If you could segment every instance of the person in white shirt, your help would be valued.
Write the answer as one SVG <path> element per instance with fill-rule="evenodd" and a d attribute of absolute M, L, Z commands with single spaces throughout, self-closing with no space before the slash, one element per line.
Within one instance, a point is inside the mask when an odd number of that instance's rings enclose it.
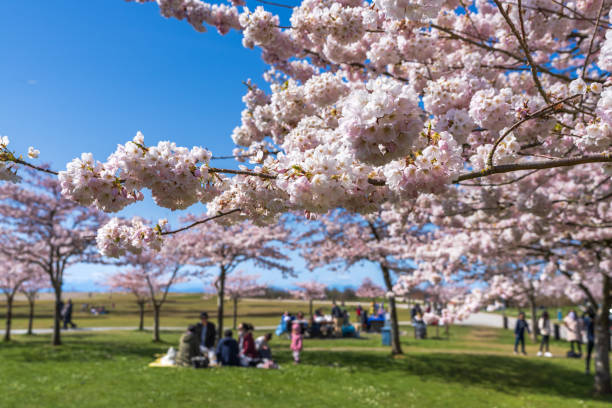
<path fill-rule="evenodd" d="M 541 335 L 542 336 L 539 350 L 536 356 L 540 356 L 553 357 L 549 350 L 549 342 L 551 331 L 551 326 L 548 311 L 543 311 L 542 315 L 538 321 L 538 328 Z M 543 353 L 544 347 L 546 352 Z"/>

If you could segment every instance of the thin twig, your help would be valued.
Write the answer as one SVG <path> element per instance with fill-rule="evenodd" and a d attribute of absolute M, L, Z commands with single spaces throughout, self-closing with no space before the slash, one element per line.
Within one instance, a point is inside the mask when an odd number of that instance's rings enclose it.
<path fill-rule="evenodd" d="M 224 213 L 222 212 L 214 216 L 207 218 L 203 220 L 200 220 L 181 228 L 177 229 L 178 230 L 168 231 L 162 232 L 161 235 L 168 235 L 178 233 L 187 230 L 196 226 L 231 214 L 242 210 L 240 208 L 236 208 L 236 209 L 234 209 Z"/>
<path fill-rule="evenodd" d="M 597 32 L 600 22 L 604 4 L 604 0 L 601 0 L 601 4 L 599 10 L 595 26 L 589 45 L 588 52 L 586 55 L 581 77 L 585 76 L 588 64 L 588 62 L 592 52 L 592 48 Z"/>
<path fill-rule="evenodd" d="M 270 1 L 264 0 L 255 0 L 258 2 L 269 5 L 273 6 L 286 8 L 293 9 L 294 7 L 295 6 L 285 5 L 287 4 L 278 3 Z"/>
<path fill-rule="evenodd" d="M 505 133 L 498 138 L 494 144 L 492 149 L 488 156 L 487 161 L 487 167 L 493 166 L 493 160 L 494 154 L 496 150 L 499 145 L 504 139 L 508 135 L 517 128 L 524 123 L 532 119 L 536 118 L 545 114 L 566 102 L 581 95 L 582 94 L 576 94 L 571 96 L 550 104 L 544 107 L 533 114 L 528 116 L 512 125 Z"/>
<path fill-rule="evenodd" d="M 219 168 L 208 168 L 208 172 L 211 173 L 232 174 L 237 175 L 244 175 L 255 176 L 266 179 L 276 179 L 277 176 L 264 173 L 242 170 L 221 169 Z"/>
<path fill-rule="evenodd" d="M 509 181 L 498 183 L 475 183 L 471 184 L 465 183 L 458 183 L 459 185 L 473 187 L 491 187 L 502 186 L 512 184 L 519 181 L 524 179 L 539 171 L 541 171 L 536 169 L 521 176 L 516 178 Z"/>
<path fill-rule="evenodd" d="M 56 177 L 59 173 L 52 170 L 37 166 L 20 159 L 16 158 L 13 160 L 9 160 L 19 164 L 29 167 L 38 171 L 44 172 L 49 174 L 56 175 Z"/>
<path fill-rule="evenodd" d="M 537 66 L 532 58 L 526 42 L 523 39 L 517 30 L 514 24 L 505 10 L 499 0 L 494 0 L 500 12 L 506 21 L 515 37 L 516 37 L 528 61 L 531 68 L 532 77 L 535 84 L 540 94 L 547 103 L 550 103 L 549 97 L 544 90 L 542 85 L 539 79 L 537 71 Z M 522 17 L 519 9 L 519 17 L 522 22 Z"/>

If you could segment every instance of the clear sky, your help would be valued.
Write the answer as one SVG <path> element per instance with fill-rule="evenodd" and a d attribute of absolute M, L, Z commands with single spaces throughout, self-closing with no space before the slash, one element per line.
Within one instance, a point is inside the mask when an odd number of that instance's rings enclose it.
<path fill-rule="evenodd" d="M 216 155 L 229 155 L 234 147 L 230 137 L 231 131 L 239 124 L 245 90 L 242 82 L 250 78 L 259 83 L 266 67 L 260 58 L 260 51 L 245 49 L 237 32 L 221 37 L 214 28 L 203 34 L 196 32 L 187 22 L 162 18 L 156 4 L 127 3 L 121 0 L 56 0 L 52 1 L 4 1 L 0 18 L 0 134 L 9 136 L 11 149 L 24 154 L 30 144 L 41 151 L 40 161 L 51 163 L 53 169 L 64 169 L 66 163 L 83 152 L 91 152 L 102 161 L 115 150 L 117 144 L 131 140 L 138 130 L 143 132 L 147 144 L 155 144 L 161 140 L 170 140 L 187 147 L 198 145 L 209 149 Z M 349 275 L 319 271 L 312 274 L 303 272 L 297 280 L 315 279 L 336 286 L 357 285 L 369 274 L 375 281 L 382 283 L 377 270 L 372 267 L 355 267 Z M 66 280 L 65 289 L 91 290 L 110 271 L 100 266 L 76 266 L 71 269 Z M 137 214 L 153 219 L 165 217 L 176 225 L 180 213 L 158 208 L 148 197 L 144 202 L 128 208 L 120 215 L 131 216 Z M 291 286 L 292 279 L 283 280 L 278 273 L 256 271 L 277 286 Z M 296 271 L 305 270 L 301 261 L 293 257 Z M 200 282 L 193 282 L 180 288 L 201 288 Z M 235 167 L 236 163 L 230 160 L 219 163 L 226 167 Z M 196 213 L 203 210 L 202 206 L 189 209 Z M 255 268 L 245 266 L 245 271 L 254 272 Z"/>

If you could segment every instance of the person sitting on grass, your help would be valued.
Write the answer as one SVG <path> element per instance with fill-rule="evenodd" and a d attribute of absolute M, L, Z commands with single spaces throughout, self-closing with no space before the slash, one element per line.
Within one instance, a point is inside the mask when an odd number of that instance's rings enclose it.
<path fill-rule="evenodd" d="M 216 351 L 218 364 L 222 366 L 239 366 L 239 356 L 238 358 L 239 351 L 238 342 L 233 338 L 233 334 L 232 330 L 228 329 L 224 331 L 224 338 L 218 342 Z"/>
<path fill-rule="evenodd" d="M 255 346 L 255 342 L 252 334 L 253 326 L 248 323 L 241 323 L 239 326 L 240 338 L 241 340 L 239 344 L 240 355 L 240 359 L 241 365 L 246 366 L 255 366 L 259 359 L 259 356 Z"/>
<path fill-rule="evenodd" d="M 268 333 L 263 336 L 258 337 L 255 341 L 257 351 L 258 351 L 261 363 L 257 364 L 257 368 L 270 369 L 278 369 L 278 365 L 274 362 L 269 344 L 272 337 L 272 333 Z"/>
<path fill-rule="evenodd" d="M 530 330 L 528 324 L 525 319 L 525 314 L 521 311 L 516 322 L 515 329 L 514 331 L 515 335 L 514 354 L 518 354 L 518 346 L 520 341 L 522 354 L 526 355 L 525 347 L 525 343 L 524 332 L 526 331 L 530 334 Z"/>
<path fill-rule="evenodd" d="M 196 334 L 196 325 L 190 325 L 185 333 L 181 337 L 179 341 L 179 348 L 178 353 L 176 357 L 176 364 L 182 366 L 191 366 L 191 362 L 194 357 L 200 356 L 199 340 Z"/>
<path fill-rule="evenodd" d="M 266 359 L 272 359 L 272 355 L 269 343 L 272 337 L 272 333 L 268 333 L 264 335 L 259 337 L 255 341 L 255 346 L 260 358 L 265 360 Z"/>
<path fill-rule="evenodd" d="M 216 329 L 215 324 L 209 321 L 207 312 L 201 312 L 200 317 L 200 323 L 195 324 L 195 334 L 198 339 L 200 350 L 203 353 L 209 350 L 213 350 L 215 342 L 216 336 Z"/>

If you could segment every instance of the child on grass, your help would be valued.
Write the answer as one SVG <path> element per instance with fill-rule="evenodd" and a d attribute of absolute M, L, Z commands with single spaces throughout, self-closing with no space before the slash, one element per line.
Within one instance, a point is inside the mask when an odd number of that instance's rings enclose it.
<path fill-rule="evenodd" d="M 303 319 L 303 314 L 300 312 L 297 317 L 292 326 L 291 343 L 291 348 L 293 355 L 294 360 L 294 364 L 300 364 L 300 353 L 303 348 L 303 338 L 301 322 Z"/>
<path fill-rule="evenodd" d="M 518 354 L 518 346 L 520 341 L 522 354 L 526 356 L 525 345 L 525 341 L 524 334 L 525 330 L 530 334 L 530 330 L 528 324 L 525 320 L 525 314 L 521 311 L 518 318 L 516 322 L 514 333 L 515 333 L 515 337 L 514 354 Z"/>

